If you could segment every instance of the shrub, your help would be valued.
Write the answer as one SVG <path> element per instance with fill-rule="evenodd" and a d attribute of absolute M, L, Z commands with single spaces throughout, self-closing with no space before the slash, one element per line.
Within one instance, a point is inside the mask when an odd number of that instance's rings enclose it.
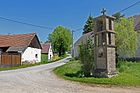
<path fill-rule="evenodd" d="M 57 55 L 54 55 L 53 58 L 52 62 L 53 61 L 55 61 L 60 59 L 61 58 Z"/>
<path fill-rule="evenodd" d="M 80 61 L 82 65 L 81 69 L 85 77 L 87 77 L 91 76 L 93 68 L 94 63 L 93 65 L 94 59 L 94 47 L 91 39 L 89 39 L 89 41 L 88 39 L 86 43 L 82 43 L 80 46 L 80 53 L 79 58 L 80 56 Z"/>
<path fill-rule="evenodd" d="M 46 54 L 41 54 L 41 62 L 48 62 L 48 55 Z"/>

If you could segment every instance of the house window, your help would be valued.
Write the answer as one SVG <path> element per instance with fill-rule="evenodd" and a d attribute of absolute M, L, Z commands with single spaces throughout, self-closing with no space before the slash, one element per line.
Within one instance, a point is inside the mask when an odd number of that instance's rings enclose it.
<path fill-rule="evenodd" d="M 38 54 L 35 54 L 35 58 L 38 58 Z"/>

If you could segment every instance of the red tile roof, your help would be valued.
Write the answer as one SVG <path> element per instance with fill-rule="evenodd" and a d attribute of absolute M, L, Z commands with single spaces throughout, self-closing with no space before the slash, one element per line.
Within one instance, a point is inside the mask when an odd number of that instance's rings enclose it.
<path fill-rule="evenodd" d="M 0 47 L 4 47 L 15 46 L 29 46 L 29 45 L 34 37 L 35 37 L 36 34 L 34 33 L 30 33 L 32 34 L 24 34 L 10 35 L 0 35 Z"/>
<path fill-rule="evenodd" d="M 41 44 L 42 48 L 42 53 L 48 53 L 49 51 L 49 49 L 51 45 L 50 43 L 45 43 L 47 44 Z"/>

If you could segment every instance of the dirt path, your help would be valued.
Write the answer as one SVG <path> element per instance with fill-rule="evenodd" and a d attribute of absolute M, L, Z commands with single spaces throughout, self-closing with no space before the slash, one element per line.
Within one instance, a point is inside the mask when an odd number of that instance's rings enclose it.
<path fill-rule="evenodd" d="M 44 65 L 27 68 L 16 70 L 10 71 L 6 71 L 0 72 L 0 93 L 140 93 L 140 89 L 138 88 L 121 88 L 112 87 L 110 88 L 100 87 L 94 86 L 96 87 L 87 86 L 83 84 L 73 82 L 69 81 L 67 81 L 60 79 L 55 75 L 52 72 L 53 69 L 58 66 L 65 64 L 68 60 L 64 59 L 60 61 Z"/>

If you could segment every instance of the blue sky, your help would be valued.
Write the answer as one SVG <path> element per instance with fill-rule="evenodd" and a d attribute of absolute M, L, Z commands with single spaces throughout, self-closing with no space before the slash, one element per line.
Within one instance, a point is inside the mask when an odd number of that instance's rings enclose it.
<path fill-rule="evenodd" d="M 21 21 L 38 25 L 42 25 L 48 27 L 54 28 L 57 26 L 61 25 L 68 28 L 72 30 L 78 29 L 83 27 L 87 19 L 87 18 L 90 14 L 94 17 L 99 16 L 100 14 L 101 9 L 103 8 L 107 9 L 107 14 L 110 15 L 125 8 L 134 3 L 138 1 L 139 0 L 0 0 L 0 16 L 2 17 L 9 18 L 15 20 Z M 0 19 L 0 34 L 5 34 L 12 33 L 10 34 L 30 33 L 35 32 L 38 34 L 40 41 L 46 41 L 48 36 L 53 30 L 54 29 L 45 29 L 29 26 L 11 22 Z M 140 4 L 137 4 L 137 5 L 131 8 L 124 12 L 123 13 L 127 16 L 131 16 L 140 14 Z M 82 32 L 82 30 L 75 32 L 74 35 L 75 40 L 77 39 L 81 36 Z"/>

